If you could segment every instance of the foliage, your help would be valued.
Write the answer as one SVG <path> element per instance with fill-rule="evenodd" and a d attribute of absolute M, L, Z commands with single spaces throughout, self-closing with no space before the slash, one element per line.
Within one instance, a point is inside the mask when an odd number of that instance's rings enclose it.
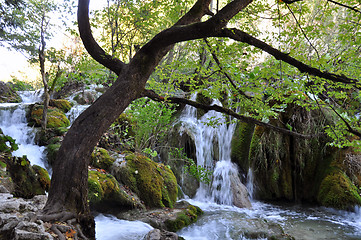
<path fill-rule="evenodd" d="M 213 172 L 208 170 L 201 166 L 199 166 L 195 163 L 193 159 L 187 157 L 185 153 L 182 148 L 172 148 L 169 152 L 169 159 L 172 161 L 184 161 L 185 163 L 184 170 L 192 176 L 196 178 L 197 180 L 202 182 L 208 184 L 211 182 L 211 177 L 213 174 Z"/>
<path fill-rule="evenodd" d="M 155 102 L 145 98 L 136 100 L 131 104 L 127 110 L 127 113 L 131 114 L 134 119 L 135 119 L 136 123 L 133 130 L 134 132 L 134 147 L 137 151 L 141 152 L 145 149 L 149 149 L 152 151 L 144 150 L 151 155 L 157 156 L 154 152 L 158 142 L 161 142 L 166 135 L 169 129 L 172 125 L 175 111 L 175 104 L 166 104 Z"/>
<path fill-rule="evenodd" d="M 16 144 L 14 139 L 9 136 L 3 134 L 2 130 L 0 128 L 0 152 L 3 153 L 10 153 L 17 150 L 18 149 L 18 145 Z"/>

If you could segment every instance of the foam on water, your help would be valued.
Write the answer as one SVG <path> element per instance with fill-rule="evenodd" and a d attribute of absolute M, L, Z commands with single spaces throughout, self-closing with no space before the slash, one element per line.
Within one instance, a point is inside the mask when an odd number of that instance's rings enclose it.
<path fill-rule="evenodd" d="M 131 240 L 136 240 L 143 239 L 146 234 L 154 228 L 149 225 L 139 221 L 130 221 L 120 220 L 112 216 L 107 216 L 100 214 L 95 217 L 96 229 L 96 240 L 118 240 L 122 239 Z"/>

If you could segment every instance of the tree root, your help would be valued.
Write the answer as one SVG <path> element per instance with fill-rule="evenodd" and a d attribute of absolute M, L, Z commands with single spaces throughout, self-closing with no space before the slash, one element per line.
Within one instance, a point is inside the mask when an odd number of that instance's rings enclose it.
<path fill-rule="evenodd" d="M 69 212 L 58 212 L 60 213 L 46 214 L 40 214 L 36 217 L 40 220 L 51 223 L 52 224 L 50 230 L 55 234 L 56 234 L 58 239 L 61 240 L 65 240 L 69 237 L 70 237 L 75 240 L 91 240 L 83 233 L 81 223 L 85 220 L 84 216 L 76 216 L 73 214 Z M 63 223 L 65 224 L 60 224 Z"/>

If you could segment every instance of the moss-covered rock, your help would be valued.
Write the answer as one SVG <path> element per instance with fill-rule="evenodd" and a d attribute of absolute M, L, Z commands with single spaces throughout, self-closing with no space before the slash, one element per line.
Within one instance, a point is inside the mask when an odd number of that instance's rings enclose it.
<path fill-rule="evenodd" d="M 256 125 L 240 122 L 237 125 L 236 129 L 232 138 L 231 147 L 231 160 L 237 164 L 244 173 L 248 171 L 250 165 L 249 160 L 250 148 L 254 131 Z"/>
<path fill-rule="evenodd" d="M 33 165 L 32 167 L 34 170 L 42 188 L 46 190 L 44 191 L 49 191 L 51 179 L 50 180 L 49 174 L 47 170 L 37 165 Z"/>
<path fill-rule="evenodd" d="M 57 144 L 50 144 L 46 146 L 47 158 L 48 163 L 51 165 L 53 164 L 56 158 L 57 152 L 58 152 L 61 145 L 60 143 L 55 143 Z"/>
<path fill-rule="evenodd" d="M 24 156 L 22 157 L 13 157 L 7 159 L 7 171 L 11 177 L 15 185 L 13 193 L 15 197 L 31 198 L 37 195 L 44 195 L 47 187 L 44 181 L 46 177 L 45 172 L 38 174 L 30 164 L 29 160 Z"/>
<path fill-rule="evenodd" d="M 103 169 L 107 171 L 111 169 L 110 168 L 116 159 L 111 158 L 107 150 L 103 148 L 96 147 L 92 153 L 91 156 L 91 163 L 90 161 L 91 166 L 98 168 Z"/>
<path fill-rule="evenodd" d="M 176 179 L 173 173 L 168 167 L 161 163 L 157 163 L 142 155 L 136 154 L 131 154 L 126 157 L 126 161 L 114 170 L 113 168 L 113 173 L 120 182 L 127 186 L 138 195 L 141 200 L 144 201 L 145 205 L 149 207 L 170 207 L 172 208 L 177 199 L 178 188 Z"/>
<path fill-rule="evenodd" d="M 203 214 L 203 212 L 199 207 L 192 205 L 188 205 L 188 206 L 181 211 L 182 212 L 177 213 L 177 215 L 175 218 L 167 219 L 165 222 L 166 229 L 169 231 L 176 232 L 185 227 L 197 221 L 198 217 Z"/>
<path fill-rule="evenodd" d="M 70 121 L 68 119 L 65 115 L 63 111 L 59 110 L 58 108 L 50 107 L 49 106 L 47 117 L 48 117 L 47 124 L 47 128 L 52 128 L 67 127 L 70 125 Z M 36 127 L 40 127 L 43 113 L 43 106 L 41 105 L 34 104 L 31 108 L 30 113 L 28 116 L 29 125 L 35 126 Z"/>
<path fill-rule="evenodd" d="M 21 98 L 9 83 L 5 83 L 0 81 L 0 103 L 18 103 L 22 101 Z"/>
<path fill-rule="evenodd" d="M 317 199 L 323 206 L 331 207 L 339 209 L 344 209 L 348 210 L 353 209 L 355 205 L 361 205 L 361 198 L 360 194 L 355 186 L 344 172 L 340 169 L 336 167 L 333 167 L 323 180 L 321 184 Z"/>
<path fill-rule="evenodd" d="M 112 175 L 104 173 L 97 171 L 89 171 L 88 180 L 88 199 L 91 206 L 98 208 L 119 208 L 123 209 L 142 208 L 143 206 L 138 199 L 134 196 L 129 195 L 124 189 L 122 189 L 117 181 Z"/>
<path fill-rule="evenodd" d="M 63 99 L 51 99 L 49 102 L 49 106 L 55 107 L 66 113 L 67 112 L 72 108 L 73 104 L 67 100 Z"/>

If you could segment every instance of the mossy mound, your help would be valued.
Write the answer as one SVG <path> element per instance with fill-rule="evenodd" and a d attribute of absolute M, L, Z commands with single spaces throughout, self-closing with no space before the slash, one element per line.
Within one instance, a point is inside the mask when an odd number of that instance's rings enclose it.
<path fill-rule="evenodd" d="M 33 165 L 32 167 L 35 172 L 39 182 L 40 182 L 41 187 L 46 191 L 49 191 L 51 179 L 50 180 L 49 174 L 46 169 L 43 168 L 37 165 Z"/>
<path fill-rule="evenodd" d="M 0 82 L 0 103 L 19 103 L 23 100 L 21 98 L 14 89 L 9 83 Z"/>
<path fill-rule="evenodd" d="M 70 125 L 70 121 L 68 119 L 65 115 L 64 112 L 57 108 L 51 107 L 48 108 L 47 119 L 48 117 L 47 124 L 47 128 L 54 128 L 67 127 Z M 44 106 L 35 104 L 31 108 L 31 109 L 30 113 L 28 117 L 29 125 L 35 126 L 36 127 L 40 127 L 43 113 L 43 107 Z"/>
<path fill-rule="evenodd" d="M 119 208 L 123 209 L 142 208 L 143 206 L 136 198 L 128 194 L 122 189 L 117 181 L 112 175 L 93 170 L 89 171 L 88 180 L 88 199 L 91 206 L 98 208 Z"/>
<path fill-rule="evenodd" d="M 333 167 L 323 180 L 321 183 L 320 188 L 317 199 L 322 206 L 330 207 L 347 210 L 353 209 L 355 205 L 361 205 L 361 198 L 360 194 L 355 186 L 344 172 L 337 167 Z"/>
<path fill-rule="evenodd" d="M 237 125 L 236 129 L 232 138 L 231 147 L 231 157 L 232 161 L 238 164 L 243 172 L 247 172 L 250 166 L 249 159 L 250 147 L 255 127 L 255 125 L 241 122 L 240 121 Z"/>
<path fill-rule="evenodd" d="M 47 158 L 48 163 L 51 165 L 53 164 L 56 158 L 57 152 L 58 152 L 61 145 L 60 143 L 55 143 L 57 144 L 50 144 L 46 146 Z"/>
<path fill-rule="evenodd" d="M 172 208 L 177 199 L 178 190 L 176 178 L 171 170 L 163 164 L 157 163 L 142 155 L 136 154 L 131 154 L 126 157 L 126 162 L 116 169 L 114 169 L 116 178 L 122 183 L 127 186 L 138 195 L 141 200 L 144 201 L 145 205 L 149 207 L 168 207 Z"/>
<path fill-rule="evenodd" d="M 73 104 L 67 100 L 63 99 L 51 99 L 49 102 L 49 106 L 55 107 L 66 113 L 67 112 L 72 108 Z"/>
<path fill-rule="evenodd" d="M 192 205 L 188 205 L 185 209 L 178 213 L 175 219 L 169 219 L 165 221 L 165 225 L 167 230 L 172 232 L 176 232 L 185 227 L 197 221 L 198 217 L 203 214 L 203 212 L 199 207 Z"/>
<path fill-rule="evenodd" d="M 103 169 L 107 171 L 109 170 L 113 163 L 114 163 L 115 159 L 111 158 L 107 150 L 103 148 L 96 147 L 93 152 L 91 156 L 91 161 L 90 163 L 92 167 Z"/>
<path fill-rule="evenodd" d="M 22 157 L 14 157 L 8 158 L 7 163 L 7 171 L 11 177 L 15 185 L 14 188 L 14 192 L 12 192 L 15 197 L 21 197 L 29 199 L 37 195 L 43 195 L 48 188 L 49 187 L 46 183 L 48 176 L 46 177 L 45 169 L 40 170 L 39 167 L 34 167 L 39 170 L 38 173 L 30 164 L 29 160 L 24 156 Z"/>

